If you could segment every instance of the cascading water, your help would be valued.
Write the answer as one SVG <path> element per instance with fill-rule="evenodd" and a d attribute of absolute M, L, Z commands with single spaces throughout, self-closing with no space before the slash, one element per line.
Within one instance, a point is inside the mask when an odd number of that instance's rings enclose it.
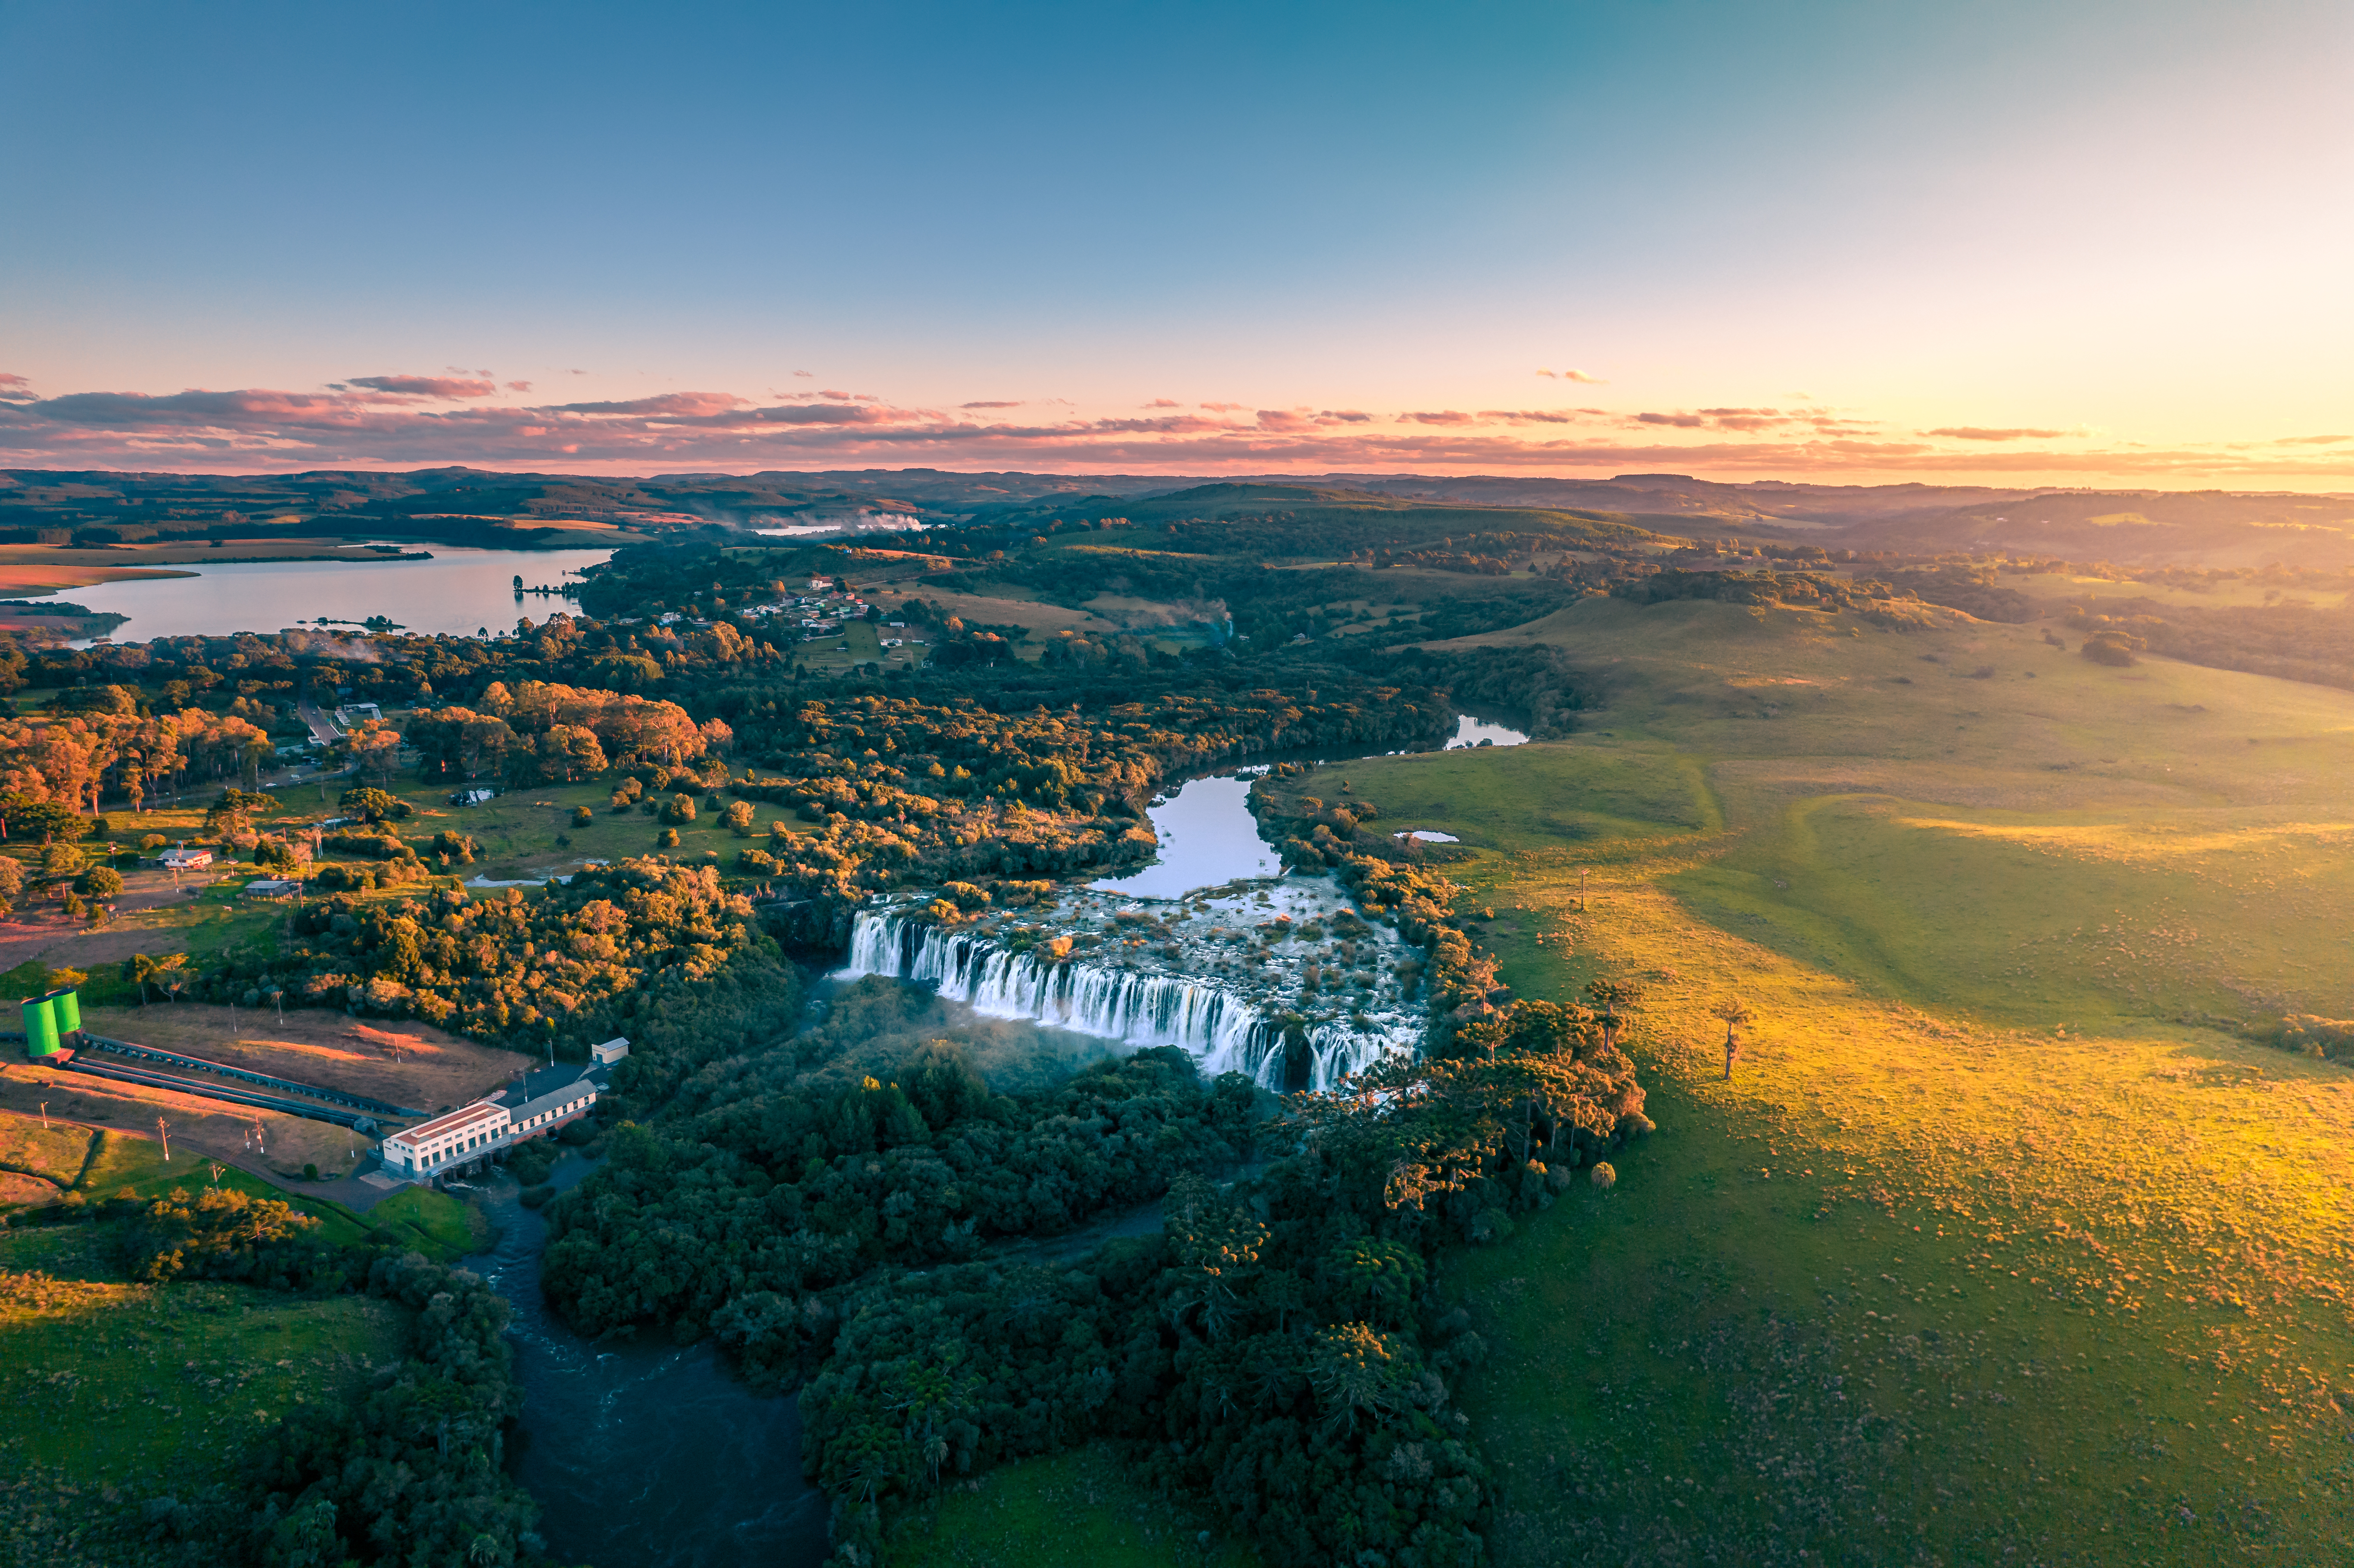
<path fill-rule="evenodd" d="M 1305 1038 L 1286 1042 L 1285 1030 L 1261 1001 L 1233 987 L 1187 974 L 1133 970 L 1075 959 L 1055 959 L 1009 948 L 986 934 L 913 918 L 907 909 L 864 911 L 855 917 L 848 962 L 837 978 L 876 975 L 926 984 L 986 1015 L 1024 1019 L 1144 1047 L 1175 1045 L 1193 1053 L 1206 1073 L 1242 1072 L 1271 1090 L 1322 1089 L 1392 1052 L 1416 1046 L 1419 1025 L 1409 1017 L 1320 1020 L 1301 1026 Z"/>

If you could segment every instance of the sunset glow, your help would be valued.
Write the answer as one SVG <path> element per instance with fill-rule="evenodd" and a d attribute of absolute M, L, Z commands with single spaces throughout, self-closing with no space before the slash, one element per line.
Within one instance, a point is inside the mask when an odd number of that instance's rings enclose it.
<path fill-rule="evenodd" d="M 0 175 L 16 225 L 0 275 L 0 463 L 50 468 L 259 469 L 457 463 L 582 471 L 912 466 L 1225 473 L 1683 471 L 1713 478 L 2354 488 L 2354 401 L 2345 389 L 2349 146 L 2333 121 L 2353 83 L 2343 7 L 2008 6 L 1946 14 L 1827 5 L 1770 15 L 1728 6 L 1524 8 L 1447 22 L 1408 8 L 1208 13 L 1179 37 L 1142 16 L 737 16 L 643 37 L 624 13 L 566 13 L 561 27 L 455 11 L 244 28 L 221 11 L 119 20 L 103 9 L 13 10 L 0 26 L 15 155 Z M 58 60 L 104 57 L 100 75 L 58 72 Z"/>

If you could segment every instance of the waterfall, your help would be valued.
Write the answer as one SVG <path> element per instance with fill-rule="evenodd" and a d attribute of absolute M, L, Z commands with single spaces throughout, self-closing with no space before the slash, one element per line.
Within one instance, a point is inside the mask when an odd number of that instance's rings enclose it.
<path fill-rule="evenodd" d="M 1179 1045 L 1195 1055 L 1205 1073 L 1242 1072 L 1269 1089 L 1324 1088 L 1394 1050 L 1413 1048 L 1417 1040 L 1403 1032 L 1369 1034 L 1335 1022 L 1310 1028 L 1305 1065 L 1289 1061 L 1278 1029 L 1249 999 L 1216 985 L 1187 977 L 1100 968 L 1076 961 L 1046 962 L 982 938 L 910 919 L 901 911 L 860 912 L 854 918 L 849 958 L 836 979 L 875 975 L 923 983 L 987 1016 L 1033 1021 L 1144 1047 Z"/>

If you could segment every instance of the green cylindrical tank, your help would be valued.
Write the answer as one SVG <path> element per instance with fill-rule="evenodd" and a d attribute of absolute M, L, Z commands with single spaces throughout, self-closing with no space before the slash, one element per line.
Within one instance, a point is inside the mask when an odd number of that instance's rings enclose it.
<path fill-rule="evenodd" d="M 61 1038 L 79 1033 L 81 1029 L 77 990 L 67 989 L 50 993 L 57 1031 Z"/>
<path fill-rule="evenodd" d="M 54 1054 L 60 1048 L 53 1004 L 48 997 L 27 999 L 21 1006 L 28 1056 L 42 1057 Z"/>

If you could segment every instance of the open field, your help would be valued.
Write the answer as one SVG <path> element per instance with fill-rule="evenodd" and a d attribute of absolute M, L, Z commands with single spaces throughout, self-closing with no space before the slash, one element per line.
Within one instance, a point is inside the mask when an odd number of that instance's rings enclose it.
<path fill-rule="evenodd" d="M 282 1013 L 197 1003 L 157 1003 L 143 1007 L 85 1009 L 85 1028 L 111 1037 L 186 1053 L 251 1070 L 433 1111 L 470 1101 L 501 1087 L 535 1060 L 515 1052 L 481 1045 L 415 1020 L 360 1022 L 328 1010 L 293 1009 Z"/>
<path fill-rule="evenodd" d="M 350 1294 L 320 1300 L 217 1283 L 134 1284 L 124 1282 L 101 1228 L 73 1224 L 0 1235 L 0 1387 L 16 1415 L 0 1443 L 12 1484 L 0 1493 L 0 1561 L 19 1563 L 140 1561 L 136 1516 L 126 1504 L 159 1493 L 185 1494 L 221 1477 L 249 1435 L 302 1404 L 341 1400 L 399 1351 L 405 1314 L 394 1305 Z"/>
<path fill-rule="evenodd" d="M 1171 1500 L 1136 1483 L 1132 1472 L 1109 1446 L 1093 1446 L 993 1471 L 968 1481 L 949 1480 L 937 1502 L 905 1518 L 889 1544 L 891 1563 L 957 1568 L 1090 1568 L 1111 1563 L 1147 1568 L 1257 1568 L 1257 1554 L 1223 1528 L 1214 1510 L 1187 1500 Z M 1205 1531 L 1212 1538 L 1207 1551 L 1200 1542 Z"/>
<path fill-rule="evenodd" d="M 2323 1562 L 2354 1552 L 2353 1072 L 2244 1043 L 2200 1020 L 2279 1010 L 2354 1012 L 2341 937 L 2354 913 L 2338 783 L 2354 769 L 2354 696 L 2157 661 L 2117 671 L 2057 652 L 2023 630 L 1968 623 L 1904 637 L 1804 612 L 1590 600 L 1531 631 L 1600 675 L 1607 706 L 1573 743 L 1352 763 L 1305 788 L 1376 800 L 1383 824 L 1451 831 L 1487 853 L 1459 872 L 1520 993 L 1564 997 L 1596 971 L 1637 978 L 1651 990 L 1638 1044 L 1660 1132 L 1622 1159 L 1614 1192 L 1577 1193 L 1453 1271 L 1496 1353 L 1465 1393 L 1504 1489 L 1494 1543 L 1504 1563 L 1753 1562 Z M 1715 1007 L 1737 996 L 1756 1016 L 1729 1084 Z"/>

